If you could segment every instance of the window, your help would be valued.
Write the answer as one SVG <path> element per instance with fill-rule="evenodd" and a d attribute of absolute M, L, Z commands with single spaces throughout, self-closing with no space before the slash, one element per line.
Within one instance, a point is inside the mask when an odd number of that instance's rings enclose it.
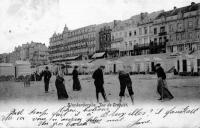
<path fill-rule="evenodd" d="M 162 43 L 162 37 L 159 38 L 159 43 Z"/>
<path fill-rule="evenodd" d="M 150 26 L 149 29 L 149 33 L 152 33 L 152 26 Z"/>
<path fill-rule="evenodd" d="M 192 34 L 191 31 L 188 35 L 188 39 L 192 39 Z"/>
<path fill-rule="evenodd" d="M 177 33 L 176 38 L 176 40 L 179 41 L 180 39 L 179 40 L 179 35 Z"/>
<path fill-rule="evenodd" d="M 166 36 L 163 38 L 165 43 L 166 42 L 168 41 Z"/>
<path fill-rule="evenodd" d="M 139 28 L 139 35 L 142 35 L 142 28 Z"/>
<path fill-rule="evenodd" d="M 200 32 L 197 33 L 197 38 L 200 39 Z"/>
<path fill-rule="evenodd" d="M 144 34 L 147 34 L 147 27 L 144 27 Z"/>
<path fill-rule="evenodd" d="M 137 34 L 135 29 L 134 33 L 135 37 Z"/>
<path fill-rule="evenodd" d="M 193 26 L 193 22 L 192 21 L 188 21 L 188 28 L 192 28 Z"/>
<path fill-rule="evenodd" d="M 154 38 L 154 43 L 158 44 L 157 43 L 157 38 Z"/>
<path fill-rule="evenodd" d="M 164 27 L 160 27 L 160 31 L 161 33 L 165 32 L 165 27 L 163 26 Z"/>
<path fill-rule="evenodd" d="M 178 23 L 177 26 L 177 27 L 179 31 L 183 29 L 183 24 L 182 23 Z"/>
<path fill-rule="evenodd" d="M 154 35 L 158 34 L 157 33 L 157 28 L 154 28 Z"/>
<path fill-rule="evenodd" d="M 128 44 L 126 41 L 125 44 L 126 49 Z"/>
<path fill-rule="evenodd" d="M 132 32 L 130 30 L 129 32 L 129 37 L 133 36 L 132 35 Z"/>

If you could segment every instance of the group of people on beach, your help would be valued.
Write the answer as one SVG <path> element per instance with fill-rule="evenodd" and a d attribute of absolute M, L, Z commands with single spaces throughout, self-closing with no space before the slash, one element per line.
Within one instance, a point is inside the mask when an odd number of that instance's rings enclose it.
<path fill-rule="evenodd" d="M 170 92 L 167 86 L 166 77 L 164 70 L 158 62 L 155 67 L 157 75 L 157 91 L 160 96 L 160 97 L 158 100 L 166 101 L 164 100 L 170 100 L 174 98 L 172 94 Z M 134 105 L 134 93 L 132 87 L 132 81 L 129 73 L 125 66 L 124 65 L 124 70 L 120 70 L 119 73 L 118 77 L 120 84 L 120 88 L 119 97 L 120 97 L 119 101 L 121 102 L 123 97 L 125 96 L 125 93 L 126 87 L 128 91 L 131 99 L 131 101 Z M 96 90 L 96 99 L 98 103 L 99 101 L 99 94 L 100 92 L 105 102 L 109 102 L 108 101 L 104 88 L 104 75 L 103 70 L 106 68 L 103 66 L 99 66 L 98 69 L 96 69 L 92 75 L 93 80 L 94 78 L 94 83 Z M 55 84 L 57 91 L 57 95 L 59 100 L 62 99 L 68 99 L 68 97 L 69 97 L 65 87 L 64 80 L 64 72 L 65 66 L 63 66 L 62 65 L 61 70 L 59 70 L 56 76 Z M 81 91 L 81 85 L 78 76 L 78 66 L 75 66 L 72 73 L 73 83 L 73 91 Z M 48 93 L 49 83 L 51 77 L 51 73 L 48 69 L 48 67 L 47 66 L 45 70 L 42 74 L 43 77 L 44 75 L 45 93 Z"/>

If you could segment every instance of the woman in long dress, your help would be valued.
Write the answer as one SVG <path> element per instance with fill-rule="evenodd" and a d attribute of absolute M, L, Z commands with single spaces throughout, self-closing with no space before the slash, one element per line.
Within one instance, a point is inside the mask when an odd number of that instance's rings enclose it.
<path fill-rule="evenodd" d="M 72 71 L 73 79 L 73 91 L 80 91 L 81 89 L 80 81 L 79 81 L 77 68 L 79 67 L 77 66 L 75 66 L 73 72 Z"/>
<path fill-rule="evenodd" d="M 62 66 L 60 71 L 58 71 L 58 76 L 57 74 L 55 83 L 57 91 L 57 95 L 59 100 L 64 99 L 68 99 L 68 95 L 64 84 L 64 67 L 65 69 L 64 65 L 63 68 Z"/>
<path fill-rule="evenodd" d="M 166 75 L 163 69 L 160 65 L 161 64 L 156 64 L 156 71 L 158 79 L 157 82 L 157 92 L 158 92 L 160 96 L 159 100 L 170 100 L 174 98 L 170 91 L 168 90 L 166 80 Z"/>

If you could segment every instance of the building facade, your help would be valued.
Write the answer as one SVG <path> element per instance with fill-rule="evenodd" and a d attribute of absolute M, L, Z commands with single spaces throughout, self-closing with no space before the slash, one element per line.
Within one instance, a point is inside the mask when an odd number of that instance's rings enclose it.
<path fill-rule="evenodd" d="M 89 58 L 95 53 L 96 49 L 96 43 L 98 39 L 96 37 L 97 32 L 96 31 L 96 25 L 92 25 L 88 26 L 74 30 L 69 31 L 64 33 L 64 34 L 62 35 L 66 37 L 64 41 L 64 53 L 63 58 L 67 58 L 65 59 L 67 60 L 71 58 L 75 58 L 77 57 L 81 59 L 87 59 Z"/>
<path fill-rule="evenodd" d="M 111 50 L 111 32 L 112 30 L 110 26 L 105 26 L 102 28 L 101 29 L 99 33 L 99 41 L 100 49 L 99 50 L 100 52 L 109 51 Z"/>
<path fill-rule="evenodd" d="M 119 51 L 119 56 L 128 56 L 149 54 L 153 52 L 150 51 L 152 51 L 150 46 L 153 34 L 152 29 L 154 19 L 163 11 L 157 11 L 159 12 L 154 12 L 149 14 L 147 13 L 141 13 L 140 15 L 136 15 L 127 20 L 118 22 L 115 26 L 112 31 L 112 43 L 111 48 L 116 49 Z"/>
<path fill-rule="evenodd" d="M 0 55 L 0 63 L 8 63 L 9 61 L 9 54 L 5 53 L 1 54 Z"/>
<path fill-rule="evenodd" d="M 64 47 L 63 49 L 64 43 L 63 34 L 58 34 L 54 33 L 50 39 L 48 40 L 50 40 L 49 43 L 49 49 L 48 47 L 49 51 L 49 60 L 51 63 L 56 62 L 62 61 L 62 60 L 64 53 Z"/>
<path fill-rule="evenodd" d="M 143 55 L 147 54 L 162 53 L 160 52 L 154 52 L 154 48 L 156 50 L 160 49 L 157 47 L 155 48 L 156 45 L 153 45 L 153 41 L 155 34 L 153 32 L 153 23 L 154 19 L 163 11 L 156 11 L 158 12 L 146 13 L 141 13 L 137 21 L 137 27 L 134 33 L 135 36 L 136 34 L 136 38 L 137 38 L 134 44 L 134 55 Z"/>
<path fill-rule="evenodd" d="M 45 65 L 49 63 L 48 60 L 48 49 L 45 45 L 45 44 L 33 42 L 32 41 L 29 45 L 28 54 L 29 58 L 28 59 L 32 65 L 36 66 L 39 65 Z"/>
<path fill-rule="evenodd" d="M 54 63 L 55 62 L 64 62 L 72 60 L 81 59 L 79 60 L 85 59 L 89 59 L 95 53 L 96 49 L 96 45 L 98 41 L 97 36 L 96 25 L 92 25 L 77 29 L 73 30 L 69 30 L 67 26 L 65 24 L 65 26 L 62 33 L 60 34 L 56 34 L 55 32 L 51 38 L 50 37 L 49 56 L 50 62 Z"/>
<path fill-rule="evenodd" d="M 22 50 L 21 46 L 17 46 L 19 47 L 15 47 L 13 52 L 9 53 L 8 57 L 9 59 L 9 63 L 14 63 L 18 60 L 21 60 L 21 48 Z"/>
<path fill-rule="evenodd" d="M 193 3 L 192 1 L 191 5 L 185 7 L 179 8 L 174 7 L 174 9 L 169 11 L 160 11 L 149 13 L 142 13 L 138 15 L 133 16 L 127 20 L 121 21 L 114 20 L 113 22 L 103 24 L 86 26 L 75 30 L 69 30 L 65 25 L 64 31 L 60 34 L 54 34 L 50 39 L 50 60 L 54 59 L 56 60 L 61 59 L 68 60 L 76 58 L 80 56 L 81 59 L 90 59 L 93 54 L 97 52 L 107 52 L 109 57 L 132 56 L 149 54 L 170 53 L 188 53 L 190 54 L 196 50 L 200 50 L 200 4 Z"/>
<path fill-rule="evenodd" d="M 124 35 L 123 39 L 124 37 L 123 41 L 124 40 L 121 47 L 123 48 L 123 51 L 121 51 L 121 56 L 127 56 L 134 55 L 134 47 L 137 43 L 138 45 L 138 30 L 137 26 L 138 16 L 135 16 L 135 17 L 128 20 L 126 20 L 124 29 Z"/>
<path fill-rule="evenodd" d="M 122 42 L 123 44 L 124 37 L 123 39 L 124 35 L 124 25 L 122 21 L 114 21 L 114 26 L 111 33 L 111 51 L 113 51 L 113 55 L 111 56 L 115 57 L 119 57 L 121 52 L 122 50 L 123 52 Z"/>
<path fill-rule="evenodd" d="M 28 61 L 30 62 L 32 66 L 42 65 L 44 64 L 48 64 L 48 48 L 45 46 L 46 45 L 41 43 L 35 42 L 32 41 L 31 43 L 22 44 L 22 46 L 15 47 L 14 51 L 8 54 L 7 57 L 8 63 L 14 63 L 18 60 Z"/>
<path fill-rule="evenodd" d="M 159 40 L 162 40 L 166 42 L 166 51 L 172 53 L 185 53 L 189 54 L 197 50 L 200 50 L 199 46 L 200 44 L 200 4 L 196 4 L 192 1 L 191 5 L 185 7 L 179 8 L 174 7 L 174 9 L 169 11 L 164 12 L 157 17 L 154 24 L 159 26 L 160 31 L 159 36 L 160 34 Z M 162 35 L 165 38 L 161 38 Z"/>

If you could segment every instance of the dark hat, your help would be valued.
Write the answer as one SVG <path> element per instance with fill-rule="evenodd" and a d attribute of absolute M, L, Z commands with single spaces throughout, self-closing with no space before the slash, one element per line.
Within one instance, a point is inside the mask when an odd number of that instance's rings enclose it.
<path fill-rule="evenodd" d="M 104 69 L 106 67 L 102 65 L 99 67 Z"/>
<path fill-rule="evenodd" d="M 48 69 L 48 67 L 47 65 L 45 69 Z"/>
<path fill-rule="evenodd" d="M 155 66 L 155 67 L 160 66 L 162 65 L 159 63 L 158 62 Z"/>
<path fill-rule="evenodd" d="M 79 67 L 77 66 L 74 67 L 75 69 Z"/>

